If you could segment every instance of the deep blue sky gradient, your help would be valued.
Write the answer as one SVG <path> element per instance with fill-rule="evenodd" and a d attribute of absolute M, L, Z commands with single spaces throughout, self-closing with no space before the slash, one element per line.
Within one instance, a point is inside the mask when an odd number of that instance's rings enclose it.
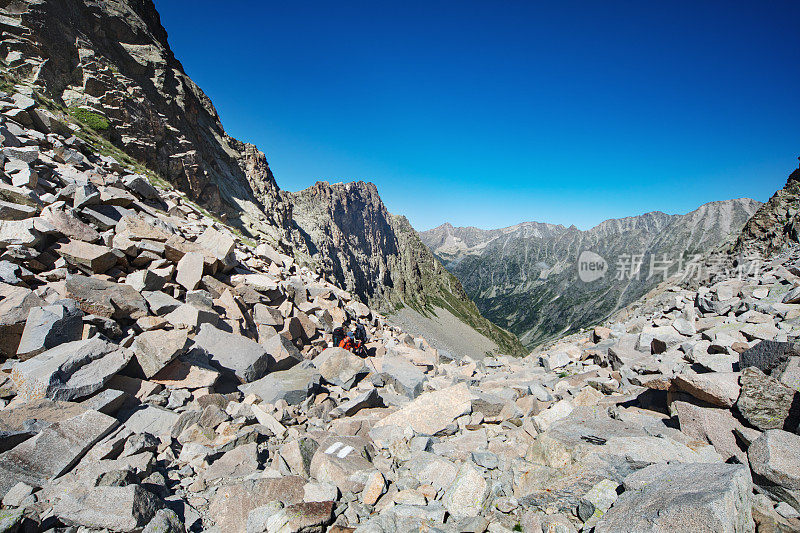
<path fill-rule="evenodd" d="M 426 230 L 443 222 L 492 228 L 533 220 L 588 228 L 604 220 L 657 210 L 682 214 L 710 201 L 748 196 L 765 202 L 784 182 L 800 154 L 800 1 L 646 1 L 546 2 L 523 1 L 285 2 L 186 0 L 155 0 L 174 52 L 188 73 L 213 100 L 228 133 L 263 150 L 282 189 L 303 189 L 317 181 L 374 181 L 390 211 L 406 215 L 417 229 Z"/>

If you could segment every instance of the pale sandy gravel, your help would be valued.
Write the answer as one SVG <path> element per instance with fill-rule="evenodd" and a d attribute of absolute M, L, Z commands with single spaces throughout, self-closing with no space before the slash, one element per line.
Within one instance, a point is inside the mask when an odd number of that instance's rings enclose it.
<path fill-rule="evenodd" d="M 483 359 L 487 351 L 494 351 L 498 349 L 497 345 L 489 339 L 462 322 L 449 311 L 437 307 L 435 310 L 436 316 L 428 318 L 409 308 L 404 308 L 388 317 L 389 322 L 401 328 L 412 335 L 424 337 L 431 346 L 439 350 L 445 350 L 456 356 L 468 356 L 474 359 Z"/>

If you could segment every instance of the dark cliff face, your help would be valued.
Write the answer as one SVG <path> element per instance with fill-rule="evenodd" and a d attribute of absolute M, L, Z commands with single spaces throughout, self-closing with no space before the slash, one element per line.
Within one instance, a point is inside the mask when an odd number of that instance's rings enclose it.
<path fill-rule="evenodd" d="M 745 225 L 734 247 L 734 252 L 762 251 L 769 255 L 779 251 L 788 244 L 800 242 L 800 168 L 794 170 L 790 175 L 785 186 L 774 194 L 767 203 L 762 206 Z"/>
<path fill-rule="evenodd" d="M 161 175 L 203 205 L 232 219 L 249 218 L 244 225 L 267 223 L 275 228 L 287 227 L 291 208 L 280 199 L 279 191 L 264 155 L 254 147 L 233 139 L 225 133 L 212 102 L 186 74 L 170 48 L 157 11 L 152 0 L 14 0 L 5 4 L 0 13 L 8 17 L 4 22 L 3 51 L 11 73 L 18 79 L 43 86 L 51 98 L 73 111 L 82 107 L 108 119 L 108 128 L 102 134 L 114 144 Z"/>
<path fill-rule="evenodd" d="M 305 240 L 305 245 L 326 277 L 355 294 L 370 305 L 389 312 L 401 306 L 409 306 L 424 314 L 432 312 L 437 307 L 446 309 L 474 329 L 495 342 L 504 353 L 519 355 L 525 353 L 517 338 L 485 319 L 467 295 L 457 278 L 448 272 L 422 242 L 405 217 L 390 214 L 382 202 L 374 184 L 362 182 L 330 184 L 326 182 L 318 182 L 312 187 L 290 195 L 294 207 L 293 212 L 294 220 Z"/>

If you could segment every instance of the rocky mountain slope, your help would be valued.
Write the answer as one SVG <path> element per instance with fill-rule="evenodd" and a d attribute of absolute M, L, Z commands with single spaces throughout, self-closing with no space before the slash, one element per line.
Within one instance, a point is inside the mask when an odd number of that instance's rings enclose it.
<path fill-rule="evenodd" d="M 294 207 L 293 216 L 314 259 L 318 259 L 319 270 L 329 279 L 377 308 L 391 312 L 406 307 L 416 312 L 418 322 L 426 323 L 434 339 L 443 339 L 449 328 L 436 325 L 435 318 L 444 313 L 451 315 L 492 342 L 495 347 L 489 350 L 520 356 L 524 351 L 516 337 L 498 327 L 480 315 L 475 305 L 464 292 L 459 281 L 443 267 L 423 244 L 405 217 L 390 214 L 381 200 L 374 184 L 361 182 L 347 184 L 319 182 L 312 187 L 290 195 Z M 449 351 L 455 351 L 452 342 L 443 342 L 442 346 Z M 469 350 L 473 356 L 482 353 Z"/>
<path fill-rule="evenodd" d="M 68 133 L 79 126 L 40 107 L 32 97 L 0 93 L 0 132 L 4 162 L 0 190 L 0 531 L 283 533 L 388 533 L 397 531 L 510 532 L 726 531 L 748 533 L 800 530 L 799 482 L 800 414 L 800 249 L 791 249 L 768 261 L 741 253 L 737 277 L 717 268 L 710 283 L 692 290 L 673 278 L 602 327 L 566 338 L 524 358 L 501 355 L 478 359 L 445 353 L 389 324 L 385 317 L 266 243 L 250 248 L 229 227 L 208 216 L 178 191 L 153 187 L 147 179 Z M 351 328 L 364 323 L 369 337 L 364 354 L 330 346 L 334 327 Z"/>
<path fill-rule="evenodd" d="M 800 167 L 791 173 L 784 188 L 776 192 L 767 203 L 762 206 L 746 224 L 734 247 L 734 252 L 742 252 L 750 250 L 761 250 L 768 254 L 774 253 L 783 249 L 786 245 L 800 242 L 800 222 L 798 218 L 800 211 Z"/>
<path fill-rule="evenodd" d="M 475 228 L 455 228 L 447 224 L 420 234 L 422 240 L 461 282 L 484 316 L 519 336 L 524 344 L 531 346 L 597 323 L 614 311 L 641 297 L 663 280 L 681 270 L 686 270 L 698 254 L 703 254 L 733 242 L 744 224 L 761 204 L 748 198 L 706 204 L 686 215 L 668 215 L 659 211 L 639 216 L 608 220 L 587 231 L 581 231 L 574 227 L 530 222 L 496 230 L 482 230 Z M 590 271 L 579 271 L 587 262 L 598 262 L 603 269 L 601 278 L 589 279 Z"/>
<path fill-rule="evenodd" d="M 421 319 L 429 322 L 441 308 L 460 318 L 457 326 L 476 331 L 489 342 L 493 350 L 517 355 L 525 351 L 516 338 L 483 318 L 457 282 L 420 244 L 406 222 L 387 214 L 374 186 L 362 183 L 322 191 L 318 185 L 295 195 L 281 191 L 262 152 L 227 135 L 212 102 L 186 74 L 169 47 L 166 34 L 152 0 L 16 0 L 3 3 L 0 9 L 4 71 L 8 87 L 17 82 L 35 86 L 41 102 L 55 112 L 73 115 L 82 126 L 76 134 L 99 152 L 138 166 L 140 171 L 173 184 L 191 200 L 232 224 L 251 238 L 262 239 L 352 291 L 360 299 L 388 312 L 407 306 L 419 312 Z M 340 206 L 359 206 L 366 209 L 341 211 Z M 347 240 L 336 228 L 347 228 Z"/>

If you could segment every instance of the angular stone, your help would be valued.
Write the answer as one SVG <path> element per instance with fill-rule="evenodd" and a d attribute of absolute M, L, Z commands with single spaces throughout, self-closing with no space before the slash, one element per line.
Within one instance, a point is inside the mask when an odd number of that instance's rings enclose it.
<path fill-rule="evenodd" d="M 242 336 L 221 331 L 208 324 L 203 324 L 198 334 L 195 338 L 195 345 L 206 352 L 213 363 L 226 370 L 232 371 L 243 384 L 257 380 L 266 374 L 268 368 L 270 356 L 265 348 L 254 341 Z"/>
<path fill-rule="evenodd" d="M 739 462 L 744 462 L 745 454 L 739 447 L 735 432 L 743 430 L 743 426 L 732 414 L 728 409 L 705 408 L 684 402 L 678 401 L 672 403 L 672 408 L 676 410 L 682 433 L 695 440 L 711 443 L 724 461 L 728 461 L 731 457 L 735 457 Z"/>
<path fill-rule="evenodd" d="M 303 361 L 303 356 L 295 346 L 287 339 L 279 335 L 274 335 L 261 344 L 269 355 L 270 360 L 269 365 L 270 371 L 279 371 L 288 369 Z"/>
<path fill-rule="evenodd" d="M 128 285 L 120 284 L 91 277 L 75 275 L 67 277 L 66 284 L 67 296 L 77 301 L 82 310 L 87 313 L 109 318 L 120 319 L 129 318 L 135 320 L 148 314 L 147 305 L 143 297 L 134 289 Z"/>
<path fill-rule="evenodd" d="M 348 416 L 352 416 L 362 409 L 368 408 L 383 407 L 383 401 L 377 389 L 370 389 L 340 404 L 329 412 L 331 417 Z"/>
<path fill-rule="evenodd" d="M 554 423 L 570 415 L 574 409 L 574 405 L 570 401 L 565 399 L 558 402 L 536 415 L 533 416 L 532 419 L 535 429 L 540 432 L 544 432 Z"/>
<path fill-rule="evenodd" d="M 187 529 L 176 512 L 171 509 L 161 509 L 156 512 L 153 518 L 142 531 L 142 533 L 185 533 Z"/>
<path fill-rule="evenodd" d="M 371 471 L 375 468 L 369 460 L 371 445 L 368 440 L 362 437 L 348 436 L 330 436 L 320 441 L 320 446 L 313 457 L 309 468 L 311 476 L 318 481 L 334 483 L 341 491 L 358 492 L 363 489 L 367 476 L 362 477 L 354 474 Z"/>
<path fill-rule="evenodd" d="M 131 286 L 136 290 L 140 292 L 145 291 L 160 291 L 167 280 L 150 269 L 145 269 L 129 274 L 126 278 L 125 283 Z"/>
<path fill-rule="evenodd" d="M 763 340 L 749 349 L 741 353 L 739 357 L 740 369 L 743 370 L 750 366 L 756 367 L 767 375 L 772 375 L 775 369 L 782 370 L 787 365 L 789 359 L 793 357 L 800 357 L 800 343 L 781 342 L 777 342 L 769 340 Z"/>
<path fill-rule="evenodd" d="M 90 243 L 100 240 L 100 234 L 93 228 L 76 217 L 62 209 L 49 208 L 44 211 L 42 216 L 60 233 L 69 238 Z"/>
<path fill-rule="evenodd" d="M 14 358 L 31 308 L 47 305 L 37 294 L 27 288 L 19 287 L 13 287 L 8 290 L 0 290 L 0 295 L 5 296 L 0 301 L 0 357 L 5 358 Z"/>
<path fill-rule="evenodd" d="M 216 312 L 200 309 L 192 304 L 182 304 L 167 314 L 163 318 L 175 327 L 184 328 L 189 328 L 195 330 L 205 325 L 209 327 L 215 327 L 218 323 L 218 316 Z"/>
<path fill-rule="evenodd" d="M 124 177 L 123 181 L 126 187 L 141 197 L 148 200 L 156 200 L 160 198 L 158 190 L 149 183 L 145 177 L 137 174 L 131 174 Z"/>
<path fill-rule="evenodd" d="M 776 429 L 766 431 L 749 446 L 747 454 L 753 474 L 753 481 L 767 494 L 776 500 L 785 502 L 800 510 L 800 443 L 800 436 L 781 430 Z"/>
<path fill-rule="evenodd" d="M 90 448 L 116 427 L 118 423 L 114 418 L 95 411 L 86 411 L 76 416 L 51 424 L 35 436 L 18 445 L 11 450 L 0 454 L 0 495 L 5 495 L 9 489 L 19 482 L 24 482 L 35 487 L 42 487 L 48 481 L 63 474 L 75 465 L 86 452 Z"/>
<path fill-rule="evenodd" d="M 426 435 L 434 435 L 443 430 L 460 416 L 471 412 L 471 395 L 466 385 L 462 383 L 441 390 L 424 393 L 410 403 L 376 423 L 375 427 L 393 425 L 404 428 L 409 427 L 417 434 Z"/>
<path fill-rule="evenodd" d="M 382 473 L 378 471 L 374 471 L 368 477 L 361 495 L 361 501 L 367 505 L 374 505 L 378 500 L 386 491 L 386 482 Z"/>
<path fill-rule="evenodd" d="M 286 432 L 286 427 L 282 424 L 269 412 L 260 405 L 251 405 L 251 411 L 261 425 L 265 427 L 280 439 Z"/>
<path fill-rule="evenodd" d="M 382 359 L 381 373 L 385 380 L 394 387 L 398 394 L 402 394 L 410 398 L 417 398 L 422 392 L 423 386 L 427 378 L 420 368 L 409 361 L 401 357 L 386 355 Z"/>
<path fill-rule="evenodd" d="M 38 209 L 34 207 L 22 204 L 0 201 L 0 219 L 5 220 L 23 220 L 37 215 Z"/>
<path fill-rule="evenodd" d="M 299 503 L 303 500 L 305 480 L 297 476 L 289 476 L 281 478 L 247 480 L 240 483 L 225 485 L 219 488 L 210 501 L 208 511 L 209 515 L 222 531 L 234 533 L 247 533 L 247 518 L 250 511 L 271 502 L 278 501 L 288 504 Z"/>
<path fill-rule="evenodd" d="M 700 400 L 713 405 L 730 408 L 735 404 L 740 394 L 739 373 L 714 372 L 701 374 L 687 373 L 676 375 L 672 382 L 678 389 L 691 395 Z"/>
<path fill-rule="evenodd" d="M 322 353 L 312 360 L 312 364 L 317 368 L 322 376 L 327 382 L 345 389 L 349 390 L 357 381 L 368 373 L 364 360 L 347 350 L 342 348 L 334 347 L 332 348 L 326 348 Z"/>
<path fill-rule="evenodd" d="M 320 445 L 312 439 L 308 438 L 292 439 L 280 447 L 280 453 L 281 457 L 286 463 L 292 473 L 306 477 L 310 476 L 310 465 L 313 457 Z"/>
<path fill-rule="evenodd" d="M 626 490 L 595 526 L 595 533 L 614 533 L 619 531 L 692 533 L 700 531 L 729 532 L 753 532 L 754 528 L 751 513 L 751 499 L 752 483 L 749 470 L 746 465 L 712 464 L 659 464 L 647 467 L 627 476 L 624 483 Z"/>
<path fill-rule="evenodd" d="M 130 532 L 138 531 L 149 522 L 163 505 L 159 501 L 155 495 L 138 485 L 126 486 L 100 486 L 64 493 L 54 507 L 54 513 L 63 523 L 99 529 L 108 529 L 113 531 Z"/>
<path fill-rule="evenodd" d="M 761 430 L 776 429 L 796 430 L 800 421 L 800 392 L 793 390 L 774 378 L 766 375 L 755 366 L 744 368 L 741 374 L 741 393 L 736 404 L 737 409 L 749 423 Z"/>
<path fill-rule="evenodd" d="M 149 433 L 156 436 L 163 436 L 168 437 L 172 435 L 173 429 L 177 423 L 180 415 L 173 411 L 153 406 L 145 405 L 132 412 L 124 422 L 125 426 L 135 433 Z"/>
<path fill-rule="evenodd" d="M 540 357 L 540 361 L 546 372 L 552 372 L 567 365 L 572 361 L 568 354 L 564 351 L 555 351 L 546 354 Z"/>
<path fill-rule="evenodd" d="M 115 374 L 124 368 L 132 357 L 131 351 L 95 337 L 90 339 L 65 343 L 44 352 L 26 361 L 18 363 L 12 369 L 11 378 L 16 386 L 18 398 L 28 400 L 45 397 L 56 400 L 69 400 L 87 396 L 99 390 Z"/>
<path fill-rule="evenodd" d="M 137 362 L 146 378 L 151 378 L 159 372 L 169 363 L 179 356 L 186 352 L 189 344 L 187 330 L 178 330 L 164 331 L 155 330 L 144 332 L 137 336 L 131 347 Z"/>
<path fill-rule="evenodd" d="M 277 400 L 284 400 L 290 405 L 296 405 L 301 403 L 318 389 L 321 383 L 321 374 L 309 363 L 304 363 L 283 371 L 272 372 L 261 379 L 238 386 L 239 390 L 246 395 L 255 394 L 265 402 L 274 404 Z"/>
<path fill-rule="evenodd" d="M 482 474 L 469 462 L 464 462 L 459 469 L 454 481 L 445 493 L 442 502 L 449 513 L 456 517 L 474 517 L 480 513 L 486 495 L 487 484 Z"/>
<path fill-rule="evenodd" d="M 203 472 L 202 477 L 205 481 L 213 481 L 219 479 L 224 479 L 230 481 L 248 476 L 259 469 L 258 452 L 258 444 L 254 443 L 249 443 L 235 448 L 227 452 L 215 461 Z"/>
<path fill-rule="evenodd" d="M 170 296 L 163 292 L 157 291 L 148 292 L 146 291 L 142 293 L 142 294 L 151 310 L 151 311 L 157 315 L 161 315 L 169 313 L 173 311 L 182 305 L 180 301 Z"/>
<path fill-rule="evenodd" d="M 195 252 L 189 252 L 184 255 L 177 264 L 177 269 L 175 281 L 188 290 L 194 290 L 198 287 L 203 276 L 204 262 L 203 255 Z"/>
<path fill-rule="evenodd" d="M 22 246 L 33 247 L 39 242 L 40 238 L 39 232 L 34 228 L 34 218 L 20 220 L 0 220 L 0 249 L 12 246 Z"/>
<path fill-rule="evenodd" d="M 221 261 L 225 261 L 233 252 L 235 245 L 234 239 L 228 234 L 218 231 L 212 227 L 208 227 L 197 239 L 195 243 L 209 251 L 215 257 Z"/>
<path fill-rule="evenodd" d="M 148 240 L 162 242 L 166 241 L 173 235 L 164 229 L 148 222 L 144 216 L 140 215 L 131 214 L 123 217 L 117 225 L 117 232 L 123 234 L 128 238 L 132 240 Z"/>
<path fill-rule="evenodd" d="M 212 387 L 219 380 L 220 373 L 199 357 L 194 357 L 191 353 L 184 356 L 180 356 L 174 360 L 153 376 L 152 381 L 169 388 L 184 389 L 195 389 L 207 387 Z"/>
<path fill-rule="evenodd" d="M 43 307 L 35 307 L 29 312 L 16 354 L 21 360 L 25 360 L 41 353 L 46 350 L 67 342 L 75 341 L 81 338 L 83 330 L 82 312 L 72 300 L 65 300 L 59 303 Z"/>

